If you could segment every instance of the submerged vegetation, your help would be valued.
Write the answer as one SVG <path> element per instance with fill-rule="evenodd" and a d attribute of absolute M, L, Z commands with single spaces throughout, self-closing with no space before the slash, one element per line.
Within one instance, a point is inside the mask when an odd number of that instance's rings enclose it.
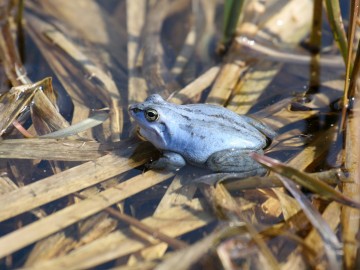
<path fill-rule="evenodd" d="M 319 0 L 234 1 L 181 0 L 64 1 L 17 0 L 4 2 L 0 7 L 0 81 L 1 85 L 0 122 L 0 269 L 237 269 L 355 269 L 359 269 L 360 181 L 360 127 L 358 78 L 360 70 L 359 1 Z M 221 105 L 240 114 L 250 114 L 274 128 L 279 135 L 263 156 L 255 153 L 251 156 L 270 170 L 266 176 L 241 179 L 210 175 L 190 166 L 175 172 L 147 170 L 145 164 L 160 155 L 150 144 L 136 138 L 127 111 L 129 104 L 142 101 L 153 92 L 177 104 L 203 102 Z"/>

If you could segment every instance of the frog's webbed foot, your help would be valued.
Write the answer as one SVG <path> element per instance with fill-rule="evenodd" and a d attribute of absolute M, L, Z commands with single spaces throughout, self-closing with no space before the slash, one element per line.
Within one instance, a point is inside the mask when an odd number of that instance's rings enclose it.
<path fill-rule="evenodd" d="M 150 169 L 161 170 L 170 170 L 168 171 L 176 170 L 186 165 L 186 162 L 184 158 L 180 155 L 176 153 L 172 152 L 164 152 L 162 157 L 155 161 L 151 162 L 148 166 Z"/>
<path fill-rule="evenodd" d="M 246 177 L 265 174 L 267 170 L 252 158 L 249 155 L 249 153 L 256 152 L 262 154 L 263 152 L 262 150 L 258 150 L 254 151 L 255 150 L 233 149 L 222 150 L 211 155 L 206 162 L 206 167 L 216 172 L 234 172 L 238 173 L 238 176 L 243 175 L 243 177 Z"/>

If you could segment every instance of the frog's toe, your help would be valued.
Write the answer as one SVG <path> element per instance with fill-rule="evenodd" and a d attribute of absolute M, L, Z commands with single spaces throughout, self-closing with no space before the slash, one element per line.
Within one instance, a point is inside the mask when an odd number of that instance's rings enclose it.
<path fill-rule="evenodd" d="M 161 156 L 158 160 L 151 162 L 148 166 L 148 168 L 158 170 L 166 170 L 170 171 L 177 170 L 182 167 L 186 165 L 186 162 L 184 158 L 180 155 L 176 153 L 172 152 L 165 152 L 162 157 Z"/>
<path fill-rule="evenodd" d="M 263 154 L 262 150 L 255 151 L 236 149 L 229 149 L 227 150 L 220 151 L 211 155 L 208 159 L 206 163 L 206 167 L 216 172 L 237 172 L 244 173 L 244 177 L 265 174 L 267 170 L 252 158 L 249 155 L 249 153 L 255 152 Z"/>

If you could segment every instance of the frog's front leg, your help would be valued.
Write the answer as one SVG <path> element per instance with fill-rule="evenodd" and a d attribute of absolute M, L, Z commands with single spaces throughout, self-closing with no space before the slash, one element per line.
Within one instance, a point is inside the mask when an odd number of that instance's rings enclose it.
<path fill-rule="evenodd" d="M 210 156 L 206 162 L 206 167 L 214 171 L 219 172 L 234 172 L 242 174 L 246 177 L 265 174 L 267 170 L 252 158 L 249 155 L 249 153 L 256 152 L 261 154 L 264 152 L 261 150 L 255 150 L 233 149 L 226 149 L 228 150 L 223 150 L 215 153 Z"/>
<path fill-rule="evenodd" d="M 175 170 L 180 168 L 186 165 L 186 162 L 184 158 L 179 154 L 174 152 L 167 151 L 163 153 L 163 155 L 159 159 L 150 163 L 149 168 L 157 170 L 164 170 L 162 169 L 171 170 Z"/>

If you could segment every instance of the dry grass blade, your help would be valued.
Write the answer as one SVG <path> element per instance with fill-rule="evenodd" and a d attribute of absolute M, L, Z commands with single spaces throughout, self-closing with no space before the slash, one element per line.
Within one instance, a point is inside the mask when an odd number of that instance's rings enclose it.
<path fill-rule="evenodd" d="M 98 65 L 105 64 L 108 68 L 114 64 L 111 60 L 115 59 L 121 70 L 127 70 L 127 65 L 126 42 L 127 37 L 126 32 L 125 16 L 120 18 L 122 21 L 114 21 L 112 17 L 98 2 L 94 1 L 83 0 L 64 2 L 60 0 L 56 0 L 49 2 L 35 0 L 30 2 L 26 1 L 26 6 L 25 19 L 30 13 L 40 15 L 39 18 L 45 19 L 44 22 L 53 23 L 68 37 L 73 40 L 77 40 L 81 39 L 87 42 L 87 46 L 84 44 L 78 44 L 79 49 L 94 47 L 96 50 L 92 56 L 92 59 L 99 59 Z M 39 28 L 37 33 L 42 33 L 43 28 Z M 119 75 L 117 70 L 113 70 L 114 74 Z M 120 7 L 125 5 L 119 5 Z"/>
<path fill-rule="evenodd" d="M 129 96 L 129 100 L 130 104 L 140 102 L 146 99 L 147 95 L 146 96 L 147 89 L 146 82 L 140 75 L 138 60 L 138 56 L 141 48 L 140 46 L 141 32 L 145 22 L 146 16 L 146 2 L 142 0 L 126 0 L 126 11 L 128 39 L 127 45 L 128 61 L 129 79 L 128 77 L 129 90 L 128 88 Z"/>
<path fill-rule="evenodd" d="M 111 110 L 111 115 L 113 136 L 113 140 L 117 141 L 121 133 L 122 128 L 119 121 L 124 117 L 120 117 L 122 113 L 119 110 L 119 102 L 120 98 L 119 91 L 113 79 L 103 70 L 99 68 L 69 40 L 61 33 L 58 31 L 45 32 L 45 35 L 54 43 L 61 47 L 71 57 L 77 62 L 82 64 L 82 66 L 86 74 L 95 81 L 98 80 L 99 88 L 106 88 L 101 92 L 108 93 L 106 98 Z"/>
<path fill-rule="evenodd" d="M 357 78 L 359 78 L 360 70 L 360 41 L 356 50 L 356 56 L 354 62 L 354 66 L 353 71 L 351 75 L 349 87 L 349 91 L 347 97 L 351 99 L 354 96 L 355 90 L 357 83 Z"/>
<path fill-rule="evenodd" d="M 0 197 L 0 203 L 8 207 L 0 209 L 0 221 L 2 221 L 20 214 L 47 203 L 70 194 L 101 182 L 105 180 L 142 164 L 148 159 L 151 152 L 143 151 L 141 154 L 133 155 L 134 148 L 138 145 L 124 142 L 120 151 L 114 151 L 113 153 L 70 169 L 52 176 L 46 178 L 41 181 L 28 185 Z"/>
<path fill-rule="evenodd" d="M 73 122 L 77 122 L 76 119 L 84 119 L 88 114 L 90 108 L 101 108 L 105 105 L 111 107 L 110 118 L 103 126 L 103 133 L 96 131 L 86 136 L 106 140 L 118 141 L 126 118 L 124 114 L 127 106 L 127 99 L 120 95 L 127 86 L 126 75 L 126 39 L 125 24 L 113 21 L 100 5 L 95 1 L 80 1 L 64 3 L 60 1 L 45 2 L 39 1 L 26 2 L 27 7 L 25 16 L 27 20 L 27 30 L 56 75 L 71 97 L 74 104 Z M 66 50 L 61 50 L 47 39 L 44 34 L 51 32 L 60 36 L 60 42 L 64 36 L 67 43 L 58 45 Z M 80 55 L 86 58 L 76 58 Z M 87 12 L 84 17 L 84 8 Z M 96 72 L 95 76 L 90 72 Z M 85 62 L 76 61 L 81 59 Z M 71 51 L 72 47 L 76 50 Z M 99 74 L 101 78 L 97 79 Z"/>
<path fill-rule="evenodd" d="M 252 239 L 256 244 L 258 246 L 259 250 L 264 257 L 267 266 L 269 264 L 271 269 L 280 269 L 279 263 L 270 250 L 255 228 L 246 215 L 241 212 L 239 205 L 234 199 L 220 182 L 215 188 L 211 186 L 202 186 L 202 190 L 205 196 L 208 200 L 216 215 L 221 219 L 225 218 L 228 221 L 237 223 L 239 222 L 244 223 L 246 228 Z M 265 264 L 260 265 L 265 268 Z"/>
<path fill-rule="evenodd" d="M 282 189 L 277 189 L 273 188 L 272 191 L 273 192 L 275 193 L 279 200 L 279 203 L 281 207 L 283 217 L 284 216 L 285 221 L 289 220 L 289 219 L 301 210 L 300 206 L 299 205 L 294 198 L 285 193 L 284 193 Z"/>
<path fill-rule="evenodd" d="M 170 246 L 175 249 L 181 249 L 187 247 L 186 243 L 180 240 L 175 239 L 168 236 L 153 228 L 147 226 L 136 219 L 112 208 L 108 207 L 103 210 L 107 212 L 114 217 L 125 222 L 130 225 L 153 236 L 153 237 L 158 239 L 166 243 Z M 87 199 L 86 197 L 78 193 L 74 195 L 82 199 Z"/>
<path fill-rule="evenodd" d="M 195 43 L 197 38 L 196 23 L 194 22 L 198 14 L 200 14 L 200 1 L 198 0 L 194 0 L 196 1 L 192 1 L 192 16 L 191 21 L 193 21 L 188 34 L 187 35 L 182 48 L 178 55 L 177 55 L 175 63 L 171 69 L 171 73 L 175 78 L 179 76 L 183 73 L 184 69 L 192 55 L 195 49 Z"/>
<path fill-rule="evenodd" d="M 311 53 L 312 51 L 312 56 L 309 75 L 310 77 L 309 85 L 309 89 L 305 94 L 304 92 L 304 97 L 307 96 L 318 89 L 320 82 L 320 60 L 323 59 L 320 54 L 321 50 L 322 38 L 322 30 L 323 8 L 323 0 L 314 0 L 313 11 L 312 26 L 310 35 L 308 43 Z M 343 61 L 337 61 L 341 63 Z"/>
<path fill-rule="evenodd" d="M 18 86 L 22 84 L 28 84 L 32 82 L 28 78 L 25 73 L 19 74 L 19 70 L 23 71 L 23 67 L 20 57 L 16 48 L 11 29 L 9 16 L 10 18 L 11 2 L 3 2 L 0 8 L 0 19 L 1 23 L 0 40 L 0 58 L 3 63 L 7 77 L 11 82 L 12 86 Z"/>
<path fill-rule="evenodd" d="M 178 173 L 172 181 L 153 214 L 154 218 L 159 214 L 161 215 L 162 212 L 177 206 L 181 206 L 186 205 L 188 201 L 193 199 L 194 196 L 197 189 L 196 185 L 183 185 L 183 180 L 186 180 L 189 176 L 186 174 Z M 135 256 L 133 254 L 129 259 L 128 264 L 133 265 L 141 261 L 146 260 L 160 259 L 164 256 L 168 249 L 168 245 L 166 242 L 147 248 L 143 249 L 140 253 Z"/>
<path fill-rule="evenodd" d="M 190 99 L 191 99 L 200 94 L 208 87 L 212 84 L 216 77 L 219 73 L 221 67 L 215 66 L 213 67 L 212 67 L 197 78 L 192 82 L 177 92 L 172 96 L 170 98 L 171 102 L 178 103 L 176 104 L 181 104 L 185 103 Z"/>
<path fill-rule="evenodd" d="M 323 267 L 323 269 L 327 269 L 328 265 L 328 261 L 321 262 L 319 265 L 319 259 L 323 258 L 324 252 L 324 241 L 322 241 L 321 237 L 316 228 L 313 228 L 303 241 L 302 246 L 299 246 L 295 251 L 291 253 L 283 269 L 290 269 L 288 270 L 297 269 L 302 269 L 305 267 L 299 261 L 298 252 L 305 255 L 309 263 L 311 268 L 319 267 Z M 331 227 L 331 231 L 336 231 L 340 222 L 340 206 L 337 202 L 333 202 L 328 205 L 322 214 L 322 219 Z M 304 221 L 308 218 L 303 217 Z"/>
<path fill-rule="evenodd" d="M 83 52 L 78 49 L 78 47 L 62 33 L 53 29 L 52 31 L 48 31 L 44 33 L 47 38 L 62 49 L 72 58 L 77 62 L 82 64 L 82 68 L 84 69 L 86 76 L 93 77 L 99 80 L 99 85 L 105 87 L 108 91 L 113 93 L 113 98 L 119 98 L 119 91 L 117 88 L 115 83 L 111 77 L 104 71 L 95 65 Z M 109 95 L 107 102 L 111 105 L 111 98 Z"/>
<path fill-rule="evenodd" d="M 24 266 L 27 267 L 34 265 L 41 261 L 45 261 L 64 254 L 102 236 L 110 233 L 116 229 L 118 222 L 116 219 L 112 218 L 105 212 L 100 212 L 85 219 L 79 222 L 40 240 L 33 244 L 25 263 Z M 71 237 L 74 235 L 78 237 Z"/>
<path fill-rule="evenodd" d="M 254 56 L 261 57 L 262 60 L 266 60 L 279 62 L 284 63 L 291 63 L 305 65 L 309 65 L 312 61 L 313 57 L 309 54 L 300 54 L 295 51 L 291 53 L 282 51 L 279 49 L 268 47 L 255 42 L 244 37 L 239 37 L 235 39 L 242 47 L 245 51 L 242 53 L 249 51 L 250 56 Z M 344 67 L 344 63 L 342 62 L 340 57 L 335 56 L 331 57 L 322 57 L 318 59 L 319 64 L 325 67 L 342 68 Z"/>
<path fill-rule="evenodd" d="M 348 94 L 344 94 L 343 65 L 341 57 L 350 59 L 354 56 L 342 49 L 352 50 L 359 0 L 352 0 L 348 47 L 341 20 L 339 8 L 348 7 L 339 0 L 324 0 L 342 55 L 335 50 L 324 50 L 331 42 L 327 37 L 321 38 L 323 0 L 231 1 L 233 8 L 217 0 L 148 0 L 103 1 L 93 0 L 61 1 L 4 1 L 0 9 L 0 88 L 0 119 L 0 265 L 0 269 L 142 269 L 215 268 L 221 266 L 227 270 L 248 268 L 273 269 L 340 268 L 357 269 L 359 258 L 358 238 L 360 225 L 359 106 L 356 83 L 360 68 L 360 52 L 356 52 L 353 73 L 347 60 Z M 187 166 L 176 172 L 158 172 L 144 169 L 146 162 L 158 158 L 159 154 L 150 144 L 127 138 L 133 135 L 127 107 L 134 102 L 140 102 L 154 92 L 177 104 L 205 102 L 220 104 L 237 113 L 252 115 L 274 129 L 279 135 L 266 150 L 266 155 L 283 162 L 278 163 L 268 157 L 255 155 L 259 161 L 272 169 L 268 175 L 239 180 L 239 175 L 225 175 L 233 181 L 219 182 L 215 186 L 198 184 L 195 179 L 225 179 L 223 174 L 209 174 L 205 169 Z M 231 41 L 225 55 L 215 55 L 215 46 L 223 41 L 219 21 L 224 11 L 230 15 L 225 18 L 225 41 Z M 341 97 L 348 101 L 345 134 L 339 131 Z M 11 126 L 17 121 L 38 138 L 25 139 Z M 184 129 L 194 128 L 190 117 L 173 121 Z M 309 45 L 317 55 L 311 58 L 299 43 Z M 28 74 L 34 81 L 49 76 L 53 77 L 31 84 Z M 221 132 L 216 143 L 227 138 Z M 166 133 L 167 121 L 155 121 L 162 124 Z M 309 43 L 306 39 L 310 33 L 311 21 L 313 25 Z M 221 124 L 233 127 L 230 120 Z M 241 10 L 241 24 L 236 23 Z M 93 111 L 100 113 L 92 119 Z M 334 52 L 334 58 L 326 57 Z"/>
<path fill-rule="evenodd" d="M 88 80 L 83 78 L 83 73 L 77 65 L 67 57 L 65 57 L 65 53 L 57 48 L 54 44 L 50 44 L 41 33 L 48 31 L 52 29 L 48 25 L 44 25 L 34 16 L 27 16 L 27 31 L 32 37 L 34 41 L 55 74 L 71 98 L 74 105 L 74 110 L 72 118 L 72 122 L 73 124 L 83 120 L 85 118 L 89 117 L 91 111 L 95 108 L 102 108 L 106 103 L 106 99 L 99 89 L 95 89 L 95 86 Z M 106 121 L 102 126 L 103 132 L 101 138 L 105 133 L 107 138 L 111 136 L 110 125 L 110 121 Z M 81 134 L 82 137 L 99 139 L 99 133 L 95 128 L 91 134 L 88 130 L 85 134 Z"/>
<path fill-rule="evenodd" d="M 182 269 L 191 269 L 191 266 L 196 263 L 199 259 L 211 250 L 215 248 L 218 240 L 223 236 L 224 232 L 228 230 L 227 228 L 210 234 L 186 249 L 170 254 L 165 257 L 164 261 L 158 265 L 153 269 L 158 270 L 177 269 L 180 264 Z"/>
<path fill-rule="evenodd" d="M 235 88 L 237 81 L 246 70 L 247 68 L 244 62 L 238 57 L 234 54 L 229 55 L 229 59 L 232 60 L 224 63 L 209 94 L 207 101 L 208 103 L 217 104 L 225 104 L 230 96 L 233 89 Z"/>
<path fill-rule="evenodd" d="M 37 90 L 39 90 L 39 82 L 33 85 L 29 85 L 14 87 L 7 93 L 1 96 L 0 101 L 0 117 L 2 120 L 0 123 L 0 135 L 4 134 L 9 127 L 13 122 L 24 110 L 26 108 L 30 105 Z"/>
<path fill-rule="evenodd" d="M 185 204 L 190 200 L 192 199 L 195 193 L 197 188 L 196 185 L 182 185 L 181 181 L 187 178 L 185 177 L 187 176 L 183 177 L 180 174 L 176 175 L 174 179 L 168 188 L 165 194 L 155 210 L 154 215 L 172 207 L 180 205 Z"/>
<path fill-rule="evenodd" d="M 37 130 L 41 134 L 50 130 L 57 129 L 68 126 L 68 124 L 54 106 L 55 100 L 55 95 L 52 87 L 51 78 L 46 78 L 33 84 L 27 84 L 20 86 L 14 87 L 7 93 L 1 97 L 0 114 L 3 120 L 0 126 L 0 134 L 3 134 L 12 122 L 22 113 L 30 107 L 32 114 L 32 119 Z"/>
<path fill-rule="evenodd" d="M 276 14 L 266 21 L 256 34 L 249 38 L 260 39 L 266 39 L 267 35 L 276 36 L 278 40 L 286 44 L 296 44 L 308 34 L 309 30 L 311 14 L 308 12 L 311 8 L 313 3 L 307 0 L 305 1 L 285 1 L 280 10 L 277 11 Z M 273 63 L 259 57 L 258 61 L 251 65 L 251 69 L 245 75 L 236 85 L 236 91 L 229 102 L 227 108 L 242 114 L 248 113 L 253 104 L 255 103 L 281 69 L 282 64 L 277 62 Z M 237 53 L 241 53 L 241 46 L 238 45 Z M 281 24 L 277 23 L 281 20 Z"/>
<path fill-rule="evenodd" d="M 330 147 L 334 142 L 336 127 L 333 127 L 319 133 L 313 141 L 309 144 L 297 155 L 289 161 L 288 165 L 295 167 L 299 170 L 304 170 L 311 166 L 315 166 L 319 165 Z"/>
<path fill-rule="evenodd" d="M 324 246 L 329 262 L 328 268 L 333 270 L 340 269 L 341 261 L 339 257 L 341 254 L 341 245 L 339 241 L 327 222 L 322 218 L 320 214 L 311 203 L 304 194 L 301 193 L 293 182 L 285 177 L 279 176 L 284 185 L 296 199 L 307 216 L 313 225 L 321 236 L 324 243 Z"/>
<path fill-rule="evenodd" d="M 32 134 L 25 129 L 17 120 L 14 120 L 12 124 L 13 124 L 16 129 L 26 138 L 32 138 L 34 137 L 33 134 Z"/>
<path fill-rule="evenodd" d="M 178 90 L 179 86 L 167 68 L 163 60 L 164 50 L 161 44 L 160 31 L 163 23 L 171 9 L 171 8 L 176 9 L 178 5 L 180 8 L 189 1 L 178 1 L 172 2 L 168 0 L 160 0 L 155 2 L 154 2 L 150 9 L 144 29 L 144 44 L 143 71 L 143 75 L 146 80 L 148 87 L 152 93 L 158 92 L 165 98 L 169 97 L 174 91 Z M 170 4 L 174 4 L 173 8 Z"/>
<path fill-rule="evenodd" d="M 312 25 L 312 29 L 309 40 L 309 44 L 311 48 L 315 53 L 315 57 L 319 54 L 321 47 L 322 27 L 322 23 L 323 5 L 323 1 L 321 0 L 316 0 L 314 1 L 313 12 Z"/>
<path fill-rule="evenodd" d="M 47 134 L 40 136 L 43 138 L 63 138 L 78 134 L 79 133 L 83 131 L 91 128 L 101 124 L 107 119 L 109 114 L 106 112 L 96 112 L 98 113 L 92 115 L 88 118 L 82 121 L 63 129 Z"/>
<path fill-rule="evenodd" d="M 0 177 L 0 196 L 4 194 L 8 193 L 19 188 L 9 177 L 4 175 Z M 34 215 L 34 216 L 40 219 L 46 216 L 46 214 L 43 210 L 39 209 L 35 209 L 30 212 Z"/>
<path fill-rule="evenodd" d="M 138 251 L 147 246 L 158 243 L 159 241 L 133 228 L 126 228 L 114 232 L 74 251 L 65 256 L 50 260 L 46 262 L 40 263 L 32 268 L 28 268 L 28 270 L 33 269 L 81 269 L 93 267 L 110 260 L 131 254 Z M 172 237 L 176 237 L 201 227 L 212 221 L 213 217 L 206 212 L 202 206 L 202 202 L 195 199 L 184 205 L 171 208 L 160 213 L 156 216 L 146 218 L 140 221 L 151 227 L 156 228 L 160 231 Z M 128 237 L 129 235 L 134 236 L 134 232 L 141 237 Z M 174 214 L 176 218 L 174 220 Z"/>
<path fill-rule="evenodd" d="M 38 134 L 41 135 L 47 134 L 64 128 L 68 128 L 70 125 L 60 113 L 56 107 L 55 103 L 51 102 L 49 98 L 45 94 L 43 91 L 39 91 L 34 95 L 33 104 L 31 107 L 31 111 L 32 119 L 34 126 Z M 47 86 L 52 88 L 51 84 Z"/>
<path fill-rule="evenodd" d="M 343 193 L 353 199 L 358 201 L 360 192 L 360 162 L 359 164 L 360 156 L 359 157 L 360 149 L 360 131 L 359 127 L 360 123 L 360 115 L 359 111 L 360 105 L 359 101 L 360 95 L 359 89 L 355 88 L 353 109 L 350 113 L 349 117 L 347 117 L 346 130 L 345 157 L 345 168 L 350 172 L 350 181 L 352 182 L 342 184 Z M 343 230 L 344 248 L 344 264 L 347 269 L 356 268 L 358 267 L 358 259 L 355 259 L 359 256 L 358 249 L 358 242 L 356 236 L 359 235 L 360 219 L 360 211 L 357 209 L 352 209 L 348 207 L 343 207 L 341 215 L 341 222 Z"/>
<path fill-rule="evenodd" d="M 257 176 L 244 179 L 229 181 L 224 182 L 225 187 L 230 191 L 243 190 L 249 189 L 279 187 L 283 187 L 282 182 L 274 175 L 270 175 L 266 177 L 261 177 Z M 326 171 L 322 172 L 310 173 L 311 176 L 325 182 L 330 185 L 338 184 L 342 182 L 346 182 L 347 180 L 343 172 L 339 169 L 333 169 Z"/>
<path fill-rule="evenodd" d="M 297 184 L 300 185 L 325 198 L 334 200 L 345 205 L 357 208 L 360 208 L 360 202 L 354 200 L 346 196 L 340 192 L 331 187 L 325 183 L 315 178 L 308 174 L 301 172 L 296 169 L 281 163 L 274 159 L 254 153 L 250 155 L 259 162 L 275 172 L 284 176 L 292 180 Z"/>
<path fill-rule="evenodd" d="M 152 177 L 153 181 L 143 181 L 143 176 L 140 175 L 122 183 L 115 187 L 107 190 L 97 195 L 61 210 L 49 216 L 31 224 L 13 232 L 0 238 L 0 258 L 10 254 L 30 244 L 65 228 L 110 206 L 120 201 L 169 178 L 172 174 L 164 174 L 159 177 Z M 151 172 L 147 173 L 150 177 L 156 173 Z M 126 192 L 118 192 L 122 190 L 126 190 Z"/>
<path fill-rule="evenodd" d="M 52 160 L 75 161 L 85 161 L 94 160 L 108 153 L 115 146 L 107 145 L 102 145 L 96 142 L 86 141 L 65 140 L 47 139 L 15 139 L 13 140 L 9 139 L 1 142 L 0 147 L 0 158 L 15 159 L 29 159 Z"/>

